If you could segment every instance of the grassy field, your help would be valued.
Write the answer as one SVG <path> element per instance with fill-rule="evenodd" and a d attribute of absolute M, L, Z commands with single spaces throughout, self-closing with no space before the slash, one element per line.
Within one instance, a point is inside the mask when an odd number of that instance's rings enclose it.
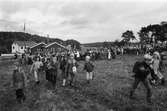
<path fill-rule="evenodd" d="M 10 87 L 12 70 L 13 70 L 13 61 L 4 60 L 6 61 L 0 61 L 0 111 L 167 111 L 167 86 L 152 87 L 153 97 L 152 96 L 153 104 L 147 104 L 145 99 L 146 95 L 146 91 L 141 83 L 135 93 L 136 99 L 131 101 L 128 97 L 130 88 L 133 82 L 133 78 L 131 77 L 132 73 L 132 68 L 135 61 L 141 59 L 141 57 L 131 56 L 124 56 L 122 57 L 118 57 L 114 60 L 108 61 L 95 61 L 96 66 L 95 71 L 95 79 L 89 84 L 86 83 L 85 72 L 82 71 L 83 67 L 83 62 L 78 63 L 80 64 L 78 72 L 80 72 L 76 76 L 75 87 L 61 87 L 61 76 L 60 74 L 57 86 L 57 90 L 53 92 L 50 89 L 50 85 L 47 81 L 43 80 L 40 85 L 40 87 L 35 86 L 33 81 L 30 81 L 25 91 L 27 98 L 24 104 L 20 104 L 16 103 L 14 90 Z M 167 70 L 165 67 L 164 72 Z"/>

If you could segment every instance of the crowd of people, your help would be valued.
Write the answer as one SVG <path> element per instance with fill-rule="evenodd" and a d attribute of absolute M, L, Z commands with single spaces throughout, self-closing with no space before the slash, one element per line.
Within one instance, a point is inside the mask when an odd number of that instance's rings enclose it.
<path fill-rule="evenodd" d="M 13 72 L 13 83 L 12 83 L 16 90 L 16 97 L 18 102 L 20 103 L 24 101 L 25 99 L 24 89 L 27 84 L 28 84 L 27 81 L 34 81 L 35 85 L 38 86 L 41 82 L 41 80 L 46 80 L 50 83 L 51 83 L 53 91 L 54 90 L 56 90 L 57 77 L 60 72 L 61 69 L 62 85 L 64 87 L 68 85 L 70 86 L 74 86 L 74 81 L 77 71 L 77 67 L 79 66 L 78 61 L 80 60 L 76 53 L 72 52 L 71 53 L 67 53 L 62 55 L 61 56 L 56 54 L 48 55 L 49 56 L 38 54 L 40 55 L 32 56 L 24 54 L 21 57 L 21 58 L 18 57 L 15 64 L 16 67 Z M 87 83 L 90 83 L 91 80 L 93 80 L 93 75 L 94 65 L 91 59 L 90 55 L 86 55 L 85 58 L 85 64 L 83 68 L 83 69 L 86 72 L 85 77 L 87 81 Z M 31 66 L 30 70 L 28 72 L 27 70 L 28 68 L 26 67 Z M 45 77 L 43 74 L 44 71 Z M 28 80 L 28 79 L 32 79 L 33 80 Z"/>
<path fill-rule="evenodd" d="M 24 93 L 24 88 L 27 84 L 27 80 L 30 79 L 29 75 L 32 75 L 34 83 L 38 86 L 40 83 L 42 78 L 46 80 L 50 83 L 52 84 L 52 89 L 54 90 L 56 89 L 57 77 L 60 72 L 61 69 L 62 85 L 64 87 L 68 85 L 73 86 L 74 86 L 74 81 L 77 71 L 78 65 L 79 67 L 78 61 L 83 60 L 85 60 L 85 63 L 83 69 L 86 73 L 85 72 L 85 77 L 87 81 L 88 84 L 93 80 L 94 76 L 94 68 L 95 66 L 93 61 L 97 60 L 106 59 L 108 60 L 115 59 L 118 54 L 116 50 L 115 51 L 111 49 L 107 49 L 107 50 L 96 51 L 90 50 L 83 54 L 78 51 L 69 52 L 63 53 L 46 55 L 42 54 L 38 54 L 34 56 L 31 56 L 27 54 L 22 54 L 21 58 L 17 57 L 17 61 L 15 64 L 16 67 L 13 72 L 13 86 L 15 87 L 16 91 L 16 97 L 18 102 L 20 103 L 24 101 L 26 97 Z M 160 69 L 161 63 L 162 60 L 159 52 L 155 51 L 154 53 L 148 53 L 144 55 L 144 60 L 142 61 L 137 61 L 133 68 L 133 72 L 136 74 L 133 76 L 135 80 L 130 93 L 130 98 L 132 98 L 135 90 L 140 82 L 142 82 L 143 83 L 147 90 L 147 101 L 151 103 L 151 89 L 149 85 L 150 83 L 153 85 L 157 85 L 161 84 L 163 85 L 165 81 L 165 79 Z M 27 65 L 31 65 L 31 67 L 29 71 L 27 73 Z M 123 55 L 124 53 L 123 48 L 121 52 L 120 50 L 120 54 Z M 151 75 L 151 78 L 148 79 L 148 75 Z M 41 72 L 44 72 L 45 76 L 42 75 Z"/>

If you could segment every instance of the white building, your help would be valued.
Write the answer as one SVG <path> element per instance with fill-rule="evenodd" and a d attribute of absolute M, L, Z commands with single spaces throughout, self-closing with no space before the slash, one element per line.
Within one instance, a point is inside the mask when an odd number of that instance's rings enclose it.
<path fill-rule="evenodd" d="M 32 41 L 14 41 L 12 45 L 12 53 L 22 53 L 20 54 L 24 53 L 27 49 L 28 48 L 29 48 L 37 44 L 38 43 L 36 43 Z"/>

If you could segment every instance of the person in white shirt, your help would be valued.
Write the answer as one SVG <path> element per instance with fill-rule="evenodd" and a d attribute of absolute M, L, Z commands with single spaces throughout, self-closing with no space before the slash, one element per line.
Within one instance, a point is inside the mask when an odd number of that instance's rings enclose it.
<path fill-rule="evenodd" d="M 111 60 L 111 52 L 112 51 L 108 50 L 108 60 Z"/>
<path fill-rule="evenodd" d="M 42 65 L 43 67 L 43 63 L 41 62 L 39 57 L 37 57 L 36 60 L 32 65 L 30 71 L 30 73 L 33 73 L 34 75 L 35 82 L 38 84 L 40 83 L 39 78 L 39 70 L 41 67 Z"/>
<path fill-rule="evenodd" d="M 80 59 L 80 55 L 79 51 L 76 51 L 76 59 L 79 60 Z"/>
<path fill-rule="evenodd" d="M 160 66 L 161 58 L 159 52 L 158 53 L 157 51 L 153 53 L 153 62 L 152 67 L 154 71 L 154 73 L 158 78 L 161 84 L 164 84 L 164 80 L 165 82 L 164 77 L 160 71 Z"/>

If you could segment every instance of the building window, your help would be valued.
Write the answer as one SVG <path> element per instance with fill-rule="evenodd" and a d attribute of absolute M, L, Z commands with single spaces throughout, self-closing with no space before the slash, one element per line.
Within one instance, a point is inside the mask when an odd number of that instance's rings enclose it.
<path fill-rule="evenodd" d="M 21 46 L 21 49 L 23 49 L 23 46 Z"/>
<path fill-rule="evenodd" d="M 14 49 L 15 49 L 14 45 L 13 48 Z"/>

